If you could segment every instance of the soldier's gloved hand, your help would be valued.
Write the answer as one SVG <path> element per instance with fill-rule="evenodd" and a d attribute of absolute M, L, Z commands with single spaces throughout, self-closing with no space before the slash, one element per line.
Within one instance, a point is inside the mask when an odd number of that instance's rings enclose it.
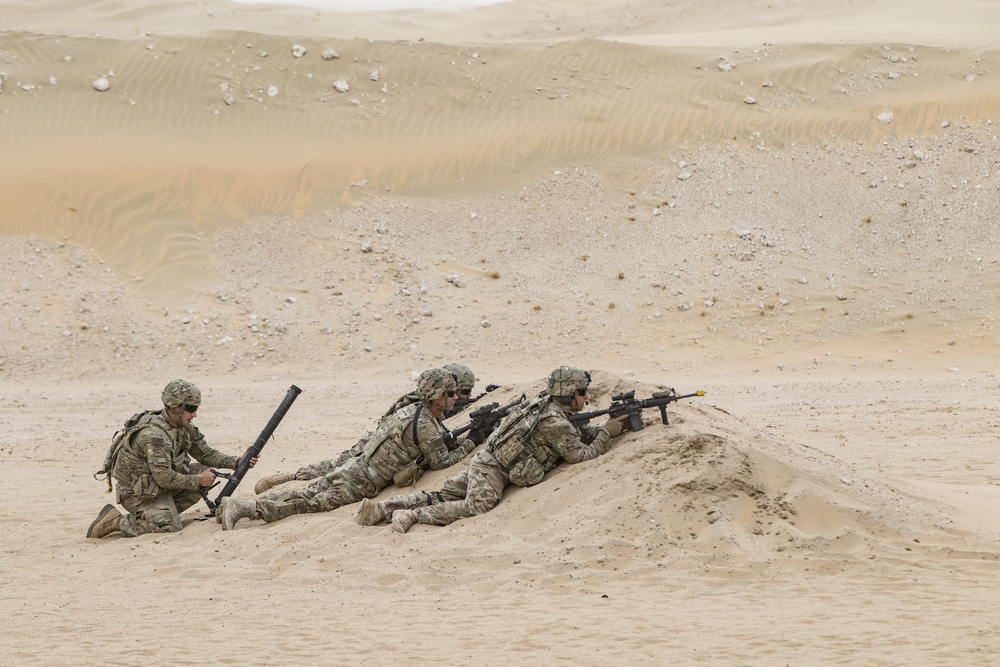
<path fill-rule="evenodd" d="M 471 430 L 468 435 L 468 439 L 472 441 L 477 446 L 483 443 L 488 436 L 489 432 L 487 429 L 478 427 Z"/>
<path fill-rule="evenodd" d="M 602 429 L 608 433 L 609 437 L 614 438 L 619 436 L 624 429 L 623 419 L 627 419 L 627 414 L 626 416 L 617 418 L 610 418 L 603 424 Z"/>

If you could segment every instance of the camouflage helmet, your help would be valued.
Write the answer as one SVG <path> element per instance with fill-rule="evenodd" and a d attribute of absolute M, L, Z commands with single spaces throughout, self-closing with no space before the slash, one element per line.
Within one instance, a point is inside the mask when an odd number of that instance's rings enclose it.
<path fill-rule="evenodd" d="M 422 401 L 429 402 L 438 399 L 447 391 L 454 391 L 457 387 L 457 383 L 455 377 L 451 372 L 441 368 L 434 368 L 423 371 L 417 381 L 417 388 L 416 392 Z"/>
<path fill-rule="evenodd" d="M 457 390 L 463 393 L 471 393 L 475 385 L 475 376 L 472 370 L 466 365 L 459 363 L 449 363 L 442 368 L 450 372 L 455 376 L 457 383 Z"/>
<path fill-rule="evenodd" d="M 178 379 L 172 381 L 167 384 L 162 393 L 162 401 L 165 406 L 170 407 L 185 405 L 199 406 L 201 402 L 201 392 L 195 385 L 187 381 Z"/>
<path fill-rule="evenodd" d="M 586 389 L 591 381 L 591 377 L 589 373 L 577 367 L 562 366 L 552 371 L 548 379 L 548 389 L 551 396 L 568 401 L 572 400 L 573 396 L 580 390 Z"/>

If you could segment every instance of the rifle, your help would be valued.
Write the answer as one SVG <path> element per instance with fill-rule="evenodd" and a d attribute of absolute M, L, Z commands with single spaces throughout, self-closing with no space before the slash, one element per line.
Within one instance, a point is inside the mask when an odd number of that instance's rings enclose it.
<path fill-rule="evenodd" d="M 476 402 L 484 397 L 488 393 L 500 388 L 502 386 L 495 384 L 489 384 L 485 387 L 485 391 L 475 397 L 461 398 L 456 399 L 454 406 L 450 412 L 449 416 L 457 413 L 469 405 Z"/>
<path fill-rule="evenodd" d="M 216 484 L 208 489 L 203 488 L 199 490 L 209 509 L 209 514 L 198 520 L 203 520 L 215 517 L 217 508 L 222 499 L 232 495 L 249 469 L 251 459 L 259 455 L 290 407 L 302 390 L 295 385 L 291 385 L 284 398 L 252 446 L 248 448 L 239 460 L 236 470 L 230 474 L 216 472 L 217 476 L 228 479 L 227 483 L 214 501 L 210 500 L 207 492 L 218 484 Z"/>
<path fill-rule="evenodd" d="M 459 437 L 469 431 L 475 429 L 487 434 L 493 430 L 505 416 L 524 401 L 525 397 L 522 395 L 519 399 L 500 408 L 497 401 L 480 407 L 469 414 L 469 423 L 464 426 L 454 430 L 446 431 L 442 434 L 443 441 L 450 450 Z"/>
<path fill-rule="evenodd" d="M 664 391 L 654 392 L 651 398 L 643 399 L 635 399 L 634 390 L 617 394 L 612 396 L 612 403 L 608 408 L 585 413 L 571 414 L 568 420 L 575 425 L 587 423 L 593 418 L 603 415 L 607 415 L 611 418 L 616 418 L 626 414 L 629 415 L 631 431 L 643 430 L 641 415 L 643 409 L 654 407 L 659 408 L 663 425 L 669 423 L 666 408 L 669 403 L 683 399 L 698 396 L 702 396 L 706 393 L 702 390 L 679 396 L 673 388 Z"/>

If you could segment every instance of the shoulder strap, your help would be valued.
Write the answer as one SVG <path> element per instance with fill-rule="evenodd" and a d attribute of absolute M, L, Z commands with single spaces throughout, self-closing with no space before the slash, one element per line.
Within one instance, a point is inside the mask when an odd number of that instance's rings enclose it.
<path fill-rule="evenodd" d="M 416 408 L 412 424 L 413 440 L 415 445 L 419 448 L 418 429 L 418 420 L 421 412 L 422 406 L 422 402 Z"/>

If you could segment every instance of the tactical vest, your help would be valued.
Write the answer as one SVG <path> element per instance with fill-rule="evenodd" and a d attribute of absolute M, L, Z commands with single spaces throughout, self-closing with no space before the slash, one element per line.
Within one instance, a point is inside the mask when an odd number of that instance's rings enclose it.
<path fill-rule="evenodd" d="M 390 480 L 402 469 L 419 458 L 422 453 L 417 445 L 417 421 L 423 403 L 414 403 L 400 409 L 391 415 L 382 419 L 365 444 L 362 456 L 365 462 L 372 467 L 383 479 Z M 413 430 L 413 451 L 407 450 L 403 444 L 403 434 L 405 429 L 412 426 Z"/>

